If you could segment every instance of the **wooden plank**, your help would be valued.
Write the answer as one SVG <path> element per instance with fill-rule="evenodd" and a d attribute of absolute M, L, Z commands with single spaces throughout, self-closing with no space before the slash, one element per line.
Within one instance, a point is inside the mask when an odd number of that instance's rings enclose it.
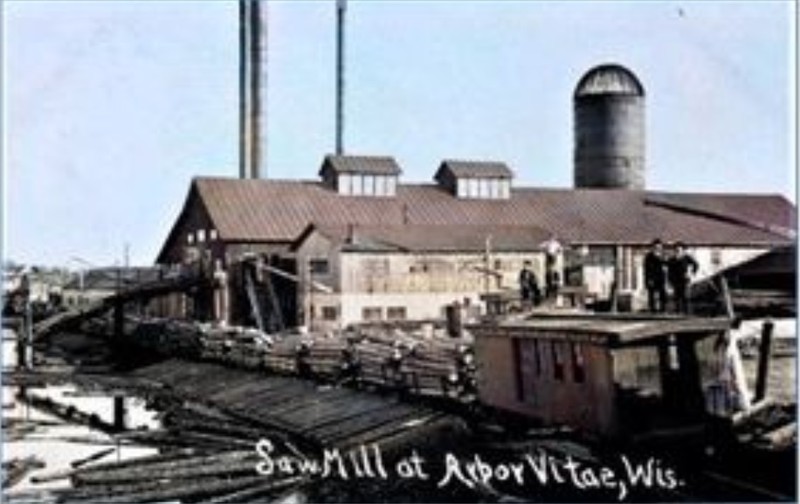
<path fill-rule="evenodd" d="M 291 400 L 284 401 L 278 405 L 273 406 L 271 410 L 273 415 L 284 417 L 288 415 L 301 414 L 305 415 L 308 409 L 318 409 L 322 406 L 334 403 L 338 403 L 344 400 L 352 399 L 352 394 L 348 394 L 340 389 L 329 389 L 327 390 L 315 390 L 313 394 L 299 396 Z"/>
<path fill-rule="evenodd" d="M 349 436 L 343 440 L 332 441 L 332 445 L 342 448 L 350 448 L 363 444 L 380 443 L 382 447 L 386 448 L 393 443 L 397 443 L 410 437 L 425 437 L 427 433 L 453 421 L 446 415 L 436 412 L 425 415 L 409 418 L 399 423 L 389 423 L 367 431 Z"/>
<path fill-rule="evenodd" d="M 276 413 L 283 415 L 293 414 L 302 409 L 306 414 L 311 415 L 315 418 L 321 418 L 340 410 L 344 407 L 351 407 L 354 402 L 359 398 L 359 395 L 348 389 L 332 389 L 329 393 L 322 397 L 316 397 L 310 398 L 301 405 L 297 404 L 293 407 L 280 410 Z M 308 412 L 309 408 L 314 412 Z"/>
<path fill-rule="evenodd" d="M 387 403 L 373 400 L 368 397 L 362 397 L 351 405 L 337 408 L 325 415 L 320 415 L 314 418 L 309 418 L 297 421 L 296 425 L 300 434 L 314 436 L 313 432 L 317 429 L 330 425 L 341 423 L 353 418 L 372 413 L 372 412 L 387 408 Z"/>
<path fill-rule="evenodd" d="M 376 427 L 384 423 L 396 421 L 411 416 L 420 414 L 420 411 L 415 408 L 399 404 L 392 407 L 385 407 L 366 413 L 360 414 L 342 421 L 334 423 L 321 428 L 312 430 L 311 434 L 320 439 L 326 440 L 344 437 L 372 428 Z"/>

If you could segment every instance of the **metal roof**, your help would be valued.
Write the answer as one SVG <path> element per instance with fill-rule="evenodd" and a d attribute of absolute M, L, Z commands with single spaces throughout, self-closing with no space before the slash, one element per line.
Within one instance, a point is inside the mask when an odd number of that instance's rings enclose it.
<path fill-rule="evenodd" d="M 552 339 L 582 339 L 588 336 L 597 338 L 596 342 L 613 346 L 640 344 L 652 344 L 663 338 L 685 336 L 695 338 L 701 335 L 712 336 L 730 328 L 732 321 L 725 317 L 711 318 L 707 317 L 647 316 L 621 314 L 617 316 L 606 314 L 575 314 L 548 316 L 543 313 L 524 320 L 512 320 L 475 325 L 470 327 L 477 337 L 536 337 Z"/>
<path fill-rule="evenodd" d="M 460 160 L 444 160 L 434 176 L 434 180 L 439 180 L 442 175 L 446 172 L 450 172 L 455 178 L 513 178 L 513 173 L 505 163 L 499 162 L 474 161 Z"/>
<path fill-rule="evenodd" d="M 482 252 L 488 249 L 492 252 L 527 252 L 538 249 L 552 234 L 543 229 L 533 226 L 481 226 L 473 225 L 448 227 L 445 231 L 441 225 L 417 225 L 413 224 L 381 226 L 336 226 L 312 224 L 310 228 L 352 251 L 400 251 L 423 252 Z M 303 233 L 296 246 L 304 240 L 308 233 Z"/>
<path fill-rule="evenodd" d="M 332 170 L 337 173 L 357 173 L 383 175 L 398 175 L 402 172 L 399 166 L 393 157 L 387 156 L 366 156 L 336 155 L 329 155 L 325 157 L 319 173 L 320 175 L 324 175 L 325 171 Z"/>
<path fill-rule="evenodd" d="M 777 229 L 792 230 L 796 228 L 796 208 L 781 195 L 719 194 L 683 194 L 624 190 L 515 188 L 507 200 L 458 199 L 436 184 L 398 184 L 397 196 L 384 198 L 340 195 L 319 182 L 303 181 L 196 178 L 193 182 L 181 216 L 175 224 L 160 257 L 166 252 L 187 215 L 197 204 L 205 208 L 221 239 L 230 242 L 254 242 L 291 243 L 312 223 L 337 226 L 358 225 L 395 226 L 407 224 L 444 227 L 443 232 L 447 233 L 459 226 L 527 226 L 546 230 L 563 243 L 616 244 L 649 244 L 656 236 L 667 242 L 680 240 L 689 245 L 783 245 L 793 241 L 793 232 L 780 233 Z M 714 211 L 697 212 L 698 208 Z M 756 224 L 767 223 L 769 228 Z"/>
<path fill-rule="evenodd" d="M 574 97 L 578 97 L 590 95 L 625 95 L 644 96 L 645 93 L 644 88 L 634 73 L 621 65 L 612 63 L 597 66 L 589 70 L 580 80 L 575 90 Z"/>

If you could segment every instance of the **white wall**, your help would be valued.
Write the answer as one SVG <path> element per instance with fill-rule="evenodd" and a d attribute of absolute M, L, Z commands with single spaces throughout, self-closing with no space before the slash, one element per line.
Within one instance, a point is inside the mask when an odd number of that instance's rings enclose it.
<path fill-rule="evenodd" d="M 382 308 L 382 320 L 387 320 L 387 312 L 389 307 L 406 307 L 406 320 L 439 319 L 444 317 L 445 307 L 456 301 L 464 304 L 465 297 L 469 299 L 470 305 L 481 308 L 482 303 L 477 292 L 415 293 L 350 294 L 313 294 L 313 302 L 315 309 L 314 328 L 323 330 L 340 328 L 352 323 L 362 322 L 363 308 Z M 326 321 L 322 319 L 322 309 L 326 306 L 336 307 L 339 314 L 339 321 Z"/>

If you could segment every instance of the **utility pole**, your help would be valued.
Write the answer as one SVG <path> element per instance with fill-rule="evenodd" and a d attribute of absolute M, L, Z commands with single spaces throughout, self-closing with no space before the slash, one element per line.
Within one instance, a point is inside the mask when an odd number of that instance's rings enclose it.
<path fill-rule="evenodd" d="M 336 69 L 336 154 L 341 156 L 344 152 L 344 84 L 344 57 L 346 0 L 337 0 L 337 32 Z"/>

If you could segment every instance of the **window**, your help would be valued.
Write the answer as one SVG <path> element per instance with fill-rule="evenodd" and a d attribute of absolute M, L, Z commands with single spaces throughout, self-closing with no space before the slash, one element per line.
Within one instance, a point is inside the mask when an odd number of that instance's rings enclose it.
<path fill-rule="evenodd" d="M 561 342 L 552 341 L 551 344 L 553 367 L 554 379 L 558 381 L 563 381 L 564 377 L 564 358 L 562 346 Z"/>
<path fill-rule="evenodd" d="M 467 180 L 460 179 L 456 181 L 457 187 L 457 197 L 462 198 L 464 198 L 468 196 L 467 192 L 468 190 Z"/>
<path fill-rule="evenodd" d="M 216 229 L 211 229 L 209 233 L 209 237 L 210 241 L 214 241 L 218 239 L 218 233 Z"/>
<path fill-rule="evenodd" d="M 496 199 L 500 197 L 499 183 L 499 179 L 494 178 L 489 180 L 489 198 Z"/>
<path fill-rule="evenodd" d="M 338 193 L 345 195 L 349 195 L 351 192 L 351 188 L 352 176 L 349 174 L 343 174 L 345 173 L 339 175 L 337 185 L 338 183 Z"/>
<path fill-rule="evenodd" d="M 321 308 L 322 314 L 322 319 L 328 321 L 334 321 L 338 319 L 338 310 L 336 306 L 324 306 Z"/>
<path fill-rule="evenodd" d="M 205 230 L 203 229 L 199 229 L 201 230 L 197 230 L 197 243 L 201 243 L 205 242 L 206 234 Z"/>
<path fill-rule="evenodd" d="M 387 307 L 387 320 L 406 320 L 406 307 Z"/>
<path fill-rule="evenodd" d="M 187 243 L 191 245 L 192 244 L 194 243 L 194 234 L 191 232 L 187 234 Z"/>
<path fill-rule="evenodd" d="M 363 195 L 362 179 L 362 175 L 353 175 L 352 180 L 352 190 L 351 195 Z"/>
<path fill-rule="evenodd" d="M 478 197 L 479 189 L 479 183 L 478 179 L 468 179 L 468 187 L 467 196 L 471 198 Z"/>
<path fill-rule="evenodd" d="M 362 320 L 367 322 L 372 321 L 379 321 L 383 319 L 382 312 L 382 307 L 364 307 L 362 310 Z"/>
<path fill-rule="evenodd" d="M 503 268 L 503 262 L 500 260 L 498 259 L 494 261 L 494 269 L 497 270 L 502 270 Z"/>
<path fill-rule="evenodd" d="M 386 190 L 387 180 L 388 177 L 384 176 L 375 176 L 375 196 L 385 196 L 387 192 Z"/>
<path fill-rule="evenodd" d="M 489 198 L 489 180 L 487 179 L 479 179 L 479 187 L 478 196 L 481 198 Z"/>
<path fill-rule="evenodd" d="M 393 176 L 388 176 L 386 180 L 387 185 L 387 189 L 386 194 L 389 196 L 393 196 L 397 193 L 396 192 L 397 177 Z"/>
<path fill-rule="evenodd" d="M 375 176 L 371 175 L 363 175 L 363 188 L 364 186 L 363 193 L 365 195 L 375 195 Z"/>
<path fill-rule="evenodd" d="M 329 263 L 327 259 L 309 259 L 309 270 L 311 274 L 316 275 L 325 275 L 329 274 Z"/>
<path fill-rule="evenodd" d="M 510 180 L 501 180 L 499 183 L 499 197 L 503 199 L 508 199 L 510 196 Z"/>
<path fill-rule="evenodd" d="M 570 348 L 571 348 L 572 364 L 573 379 L 575 383 L 583 383 L 585 380 L 585 363 L 581 344 L 571 343 Z"/>

